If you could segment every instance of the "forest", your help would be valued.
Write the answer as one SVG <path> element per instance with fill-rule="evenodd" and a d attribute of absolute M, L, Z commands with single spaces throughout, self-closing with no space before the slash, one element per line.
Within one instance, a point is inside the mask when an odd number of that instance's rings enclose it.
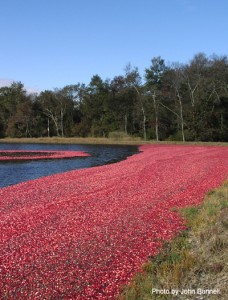
<path fill-rule="evenodd" d="M 64 137 L 111 137 L 117 135 L 140 137 L 145 140 L 194 141 L 228 141 L 228 57 L 215 55 L 208 57 L 203 53 L 197 53 L 187 64 L 173 63 L 166 65 L 165 61 L 159 56 L 151 59 L 151 63 L 141 76 L 137 67 L 133 67 L 129 63 L 124 69 L 123 74 L 104 80 L 97 74 L 92 77 L 89 84 L 79 83 L 41 92 L 37 94 L 28 94 L 22 82 L 14 82 L 9 86 L 0 87 L 0 138 L 9 137 L 51 137 L 55 136 Z"/>

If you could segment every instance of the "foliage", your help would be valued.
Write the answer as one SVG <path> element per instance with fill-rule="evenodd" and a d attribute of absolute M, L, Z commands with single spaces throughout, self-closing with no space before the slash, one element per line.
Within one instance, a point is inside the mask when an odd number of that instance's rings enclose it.
<path fill-rule="evenodd" d="M 113 131 L 121 131 L 127 134 L 147 139 L 185 141 L 228 141 L 228 60 L 226 56 L 219 57 L 215 55 L 207 58 L 204 53 L 197 53 L 188 64 L 174 64 L 166 65 L 164 59 L 157 57 L 152 58 L 151 63 L 143 75 L 145 81 L 143 82 L 137 67 L 132 67 L 129 63 L 124 70 L 124 74 L 115 76 L 110 80 L 102 80 L 98 74 L 94 75 L 88 85 L 78 83 L 50 91 L 43 91 L 38 95 L 28 95 L 21 82 L 14 82 L 11 86 L 0 88 L 0 137 L 47 137 L 51 136 L 106 137 Z"/>

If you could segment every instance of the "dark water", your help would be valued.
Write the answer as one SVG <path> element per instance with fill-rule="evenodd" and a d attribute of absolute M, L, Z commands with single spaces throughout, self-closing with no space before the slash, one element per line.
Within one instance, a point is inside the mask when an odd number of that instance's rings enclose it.
<path fill-rule="evenodd" d="M 90 157 L 80 157 L 64 159 L 56 159 L 32 161 L 2 162 L 0 160 L 0 188 L 33 179 L 49 175 L 72 170 L 86 168 L 108 164 L 123 160 L 129 156 L 139 152 L 137 146 L 123 146 L 117 145 L 113 146 L 107 145 L 64 145 L 42 144 L 0 144 L 0 151 L 5 150 L 54 150 L 83 151 L 89 153 Z"/>

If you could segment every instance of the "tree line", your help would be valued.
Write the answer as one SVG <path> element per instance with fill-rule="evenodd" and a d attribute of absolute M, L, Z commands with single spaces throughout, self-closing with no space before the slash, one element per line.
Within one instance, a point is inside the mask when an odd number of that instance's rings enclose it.
<path fill-rule="evenodd" d="M 228 56 L 217 56 L 207 57 L 204 53 L 199 53 L 187 64 L 174 63 L 167 65 L 162 57 L 153 57 L 150 65 L 141 77 L 137 67 L 132 67 L 129 63 L 125 68 L 123 74 L 110 79 L 103 80 L 99 75 L 94 75 L 91 79 L 89 84 L 79 83 L 72 85 L 68 85 L 60 89 L 46 90 L 38 94 L 28 94 L 22 82 L 15 82 L 8 86 L 0 88 L 0 137 L 49 137 L 53 136 L 70 137 L 74 136 L 85 137 L 89 136 L 100 137 L 109 137 L 115 132 L 122 132 L 123 134 L 142 137 L 142 139 L 196 141 L 228 141 Z"/>

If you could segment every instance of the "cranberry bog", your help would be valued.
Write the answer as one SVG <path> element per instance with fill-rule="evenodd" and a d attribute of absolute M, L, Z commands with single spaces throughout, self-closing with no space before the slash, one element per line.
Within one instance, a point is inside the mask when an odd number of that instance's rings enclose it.
<path fill-rule="evenodd" d="M 40 151 L 20 150 L 1 150 L 0 153 L 0 161 L 5 161 L 26 160 L 57 159 L 64 158 L 83 157 L 88 156 L 90 155 L 82 151 L 55 151 L 57 150 L 51 151 L 44 150 Z"/>
<path fill-rule="evenodd" d="M 218 186 L 228 177 L 228 147 L 173 145 L 145 145 L 140 147 L 141 152 L 123 161 L 114 164 L 73 171 L 41 178 L 0 189 L 0 299 L 113 299 L 119 295 L 122 286 L 128 283 L 149 257 L 158 253 L 164 241 L 170 240 L 185 228 L 185 222 L 176 209 L 193 205 L 199 205 L 207 192 Z"/>

